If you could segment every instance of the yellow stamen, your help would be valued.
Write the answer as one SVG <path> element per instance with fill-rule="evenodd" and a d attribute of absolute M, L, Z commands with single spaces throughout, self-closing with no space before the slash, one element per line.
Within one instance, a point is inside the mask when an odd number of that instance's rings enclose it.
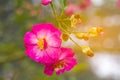
<path fill-rule="evenodd" d="M 59 62 L 55 64 L 54 63 L 53 67 L 55 71 L 57 71 L 63 68 L 65 68 L 63 67 L 67 64 L 64 62 Z"/>
<path fill-rule="evenodd" d="M 38 43 L 37 44 L 41 51 L 42 50 L 44 49 L 44 40 L 42 38 L 38 38 Z"/>

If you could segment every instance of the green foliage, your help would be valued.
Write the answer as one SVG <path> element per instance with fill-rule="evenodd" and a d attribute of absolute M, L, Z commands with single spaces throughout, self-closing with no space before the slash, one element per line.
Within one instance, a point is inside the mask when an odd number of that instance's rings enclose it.
<path fill-rule="evenodd" d="M 62 10 L 66 7 L 67 3 L 67 0 L 59 0 L 60 2 L 60 6 Z"/>

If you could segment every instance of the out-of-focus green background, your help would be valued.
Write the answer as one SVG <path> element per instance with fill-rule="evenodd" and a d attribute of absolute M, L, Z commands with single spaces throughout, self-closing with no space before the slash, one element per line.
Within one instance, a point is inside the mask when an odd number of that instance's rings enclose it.
<path fill-rule="evenodd" d="M 76 54 L 76 57 L 78 61 L 78 65 L 73 69 L 69 72 L 65 72 L 65 73 L 58 76 L 54 75 L 50 77 L 46 76 L 43 71 L 44 71 L 44 67 L 40 64 L 37 63 L 33 61 L 25 55 L 25 49 L 23 43 L 23 38 L 25 33 L 31 29 L 33 24 L 35 24 L 45 22 L 50 22 L 54 23 L 54 19 L 49 5 L 47 6 L 43 6 L 40 4 L 40 0 L 0 0 L 0 80 L 120 80 L 120 28 L 120 6 L 117 5 L 117 0 L 91 0 L 91 4 L 86 10 L 82 10 L 78 11 L 81 15 L 83 22 L 78 28 L 81 31 L 87 31 L 90 27 L 97 26 L 102 26 L 104 30 L 105 33 L 103 37 L 99 37 L 90 39 L 89 41 L 85 42 L 82 39 L 81 41 L 76 39 L 77 43 L 83 45 L 88 45 L 92 48 L 95 53 L 95 56 L 91 58 L 82 53 L 80 49 L 79 49 L 71 42 L 70 41 L 63 43 L 64 46 L 68 46 L 73 47 L 74 50 Z M 59 0 L 52 0 L 56 2 L 56 7 L 59 7 L 59 3 L 57 1 Z M 72 0 L 76 5 L 76 1 L 80 1 L 78 0 Z"/>

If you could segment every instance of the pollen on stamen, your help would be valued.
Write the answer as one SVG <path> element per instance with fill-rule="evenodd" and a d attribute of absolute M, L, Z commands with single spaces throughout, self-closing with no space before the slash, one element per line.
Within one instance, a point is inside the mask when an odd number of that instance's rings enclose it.
<path fill-rule="evenodd" d="M 61 62 L 54 64 L 53 67 L 55 71 L 57 71 L 63 68 L 65 68 L 63 67 L 67 64 L 64 62 Z"/>
<path fill-rule="evenodd" d="M 38 38 L 38 40 L 37 44 L 41 51 L 42 50 L 47 48 L 47 44 L 48 40 L 47 42 L 46 37 L 42 37 L 44 38 Z"/>

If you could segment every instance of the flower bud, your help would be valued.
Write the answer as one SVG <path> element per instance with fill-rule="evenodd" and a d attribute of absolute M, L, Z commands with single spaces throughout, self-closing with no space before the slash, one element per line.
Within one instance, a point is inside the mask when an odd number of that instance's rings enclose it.
<path fill-rule="evenodd" d="M 83 53 L 87 54 L 88 56 L 93 57 L 94 55 L 93 51 L 91 50 L 89 46 L 82 46 L 82 49 Z"/>
<path fill-rule="evenodd" d="M 67 41 L 69 38 L 69 34 L 63 33 L 62 32 L 62 36 L 61 36 L 63 41 Z"/>
<path fill-rule="evenodd" d="M 75 28 L 76 26 L 76 24 L 81 24 L 82 20 L 81 22 L 80 15 L 79 14 L 75 14 L 73 15 L 72 15 L 70 19 L 71 21 L 71 27 Z"/>
<path fill-rule="evenodd" d="M 42 3 L 43 5 L 47 5 L 53 0 L 42 0 L 41 4 Z"/>
<path fill-rule="evenodd" d="M 98 35 L 103 35 L 104 33 L 102 28 L 100 27 L 93 27 L 91 28 L 90 28 L 89 32 L 89 36 L 91 37 L 100 36 Z"/>
<path fill-rule="evenodd" d="M 78 39 L 81 39 L 88 40 L 89 38 L 88 34 L 84 32 L 76 32 L 75 35 Z"/>

